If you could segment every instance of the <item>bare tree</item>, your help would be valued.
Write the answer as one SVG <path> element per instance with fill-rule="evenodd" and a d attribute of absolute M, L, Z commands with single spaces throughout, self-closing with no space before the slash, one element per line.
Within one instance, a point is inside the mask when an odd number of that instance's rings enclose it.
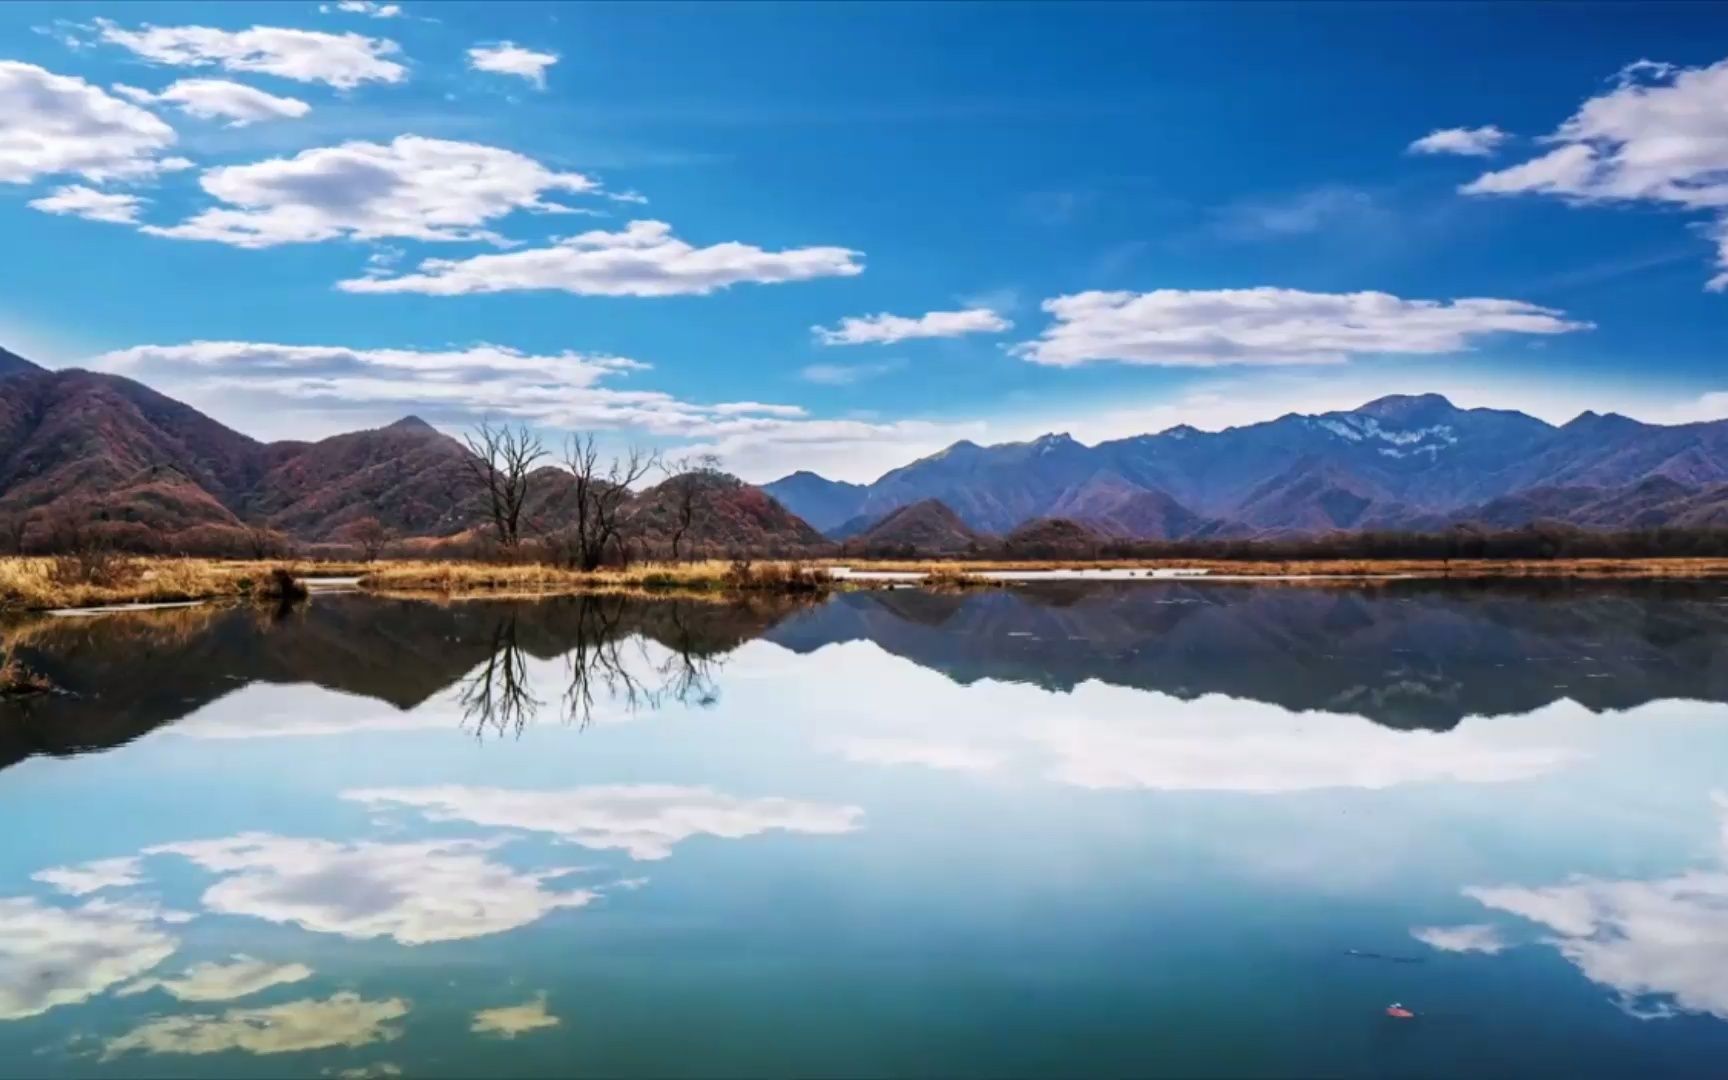
<path fill-rule="evenodd" d="M 345 530 L 349 538 L 360 547 L 363 561 L 368 562 L 376 561 L 392 537 L 391 531 L 374 516 L 366 516 L 354 522 Z"/>
<path fill-rule="evenodd" d="M 513 429 L 505 425 L 495 426 L 484 421 L 473 431 L 463 437 L 471 454 L 465 461 L 474 483 L 482 489 L 487 498 L 489 516 L 500 544 L 508 549 L 515 549 L 521 538 L 521 516 L 528 496 L 529 478 L 537 461 L 547 454 L 540 438 L 521 425 Z"/>
<path fill-rule="evenodd" d="M 625 538 L 621 532 L 621 512 L 631 497 L 631 488 L 642 480 L 658 464 L 659 456 L 634 446 L 630 447 L 623 458 L 614 457 L 602 468 L 599 449 L 592 435 L 572 435 L 566 445 L 565 464 L 572 476 L 575 520 L 570 537 L 572 561 L 583 571 L 593 571 L 604 563 L 610 545 L 622 554 L 625 549 Z"/>
<path fill-rule="evenodd" d="M 666 462 L 662 469 L 668 476 L 666 483 L 670 489 L 673 516 L 671 540 L 671 557 L 674 562 L 679 561 L 682 541 L 692 528 L 700 493 L 720 472 L 720 458 L 711 452 Z"/>

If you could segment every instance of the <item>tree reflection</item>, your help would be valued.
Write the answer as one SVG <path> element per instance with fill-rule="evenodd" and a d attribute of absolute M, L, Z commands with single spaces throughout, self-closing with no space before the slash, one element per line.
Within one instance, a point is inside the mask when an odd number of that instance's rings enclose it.
<path fill-rule="evenodd" d="M 458 700 L 463 709 L 465 727 L 471 726 L 477 738 L 484 738 L 489 730 L 501 736 L 508 732 L 518 736 L 537 713 L 542 702 L 532 694 L 529 684 L 526 655 L 519 644 L 517 615 L 512 613 L 497 623 L 492 634 L 491 649 L 485 661 L 460 683 Z"/>
<path fill-rule="evenodd" d="M 560 645 L 564 645 L 565 685 L 560 706 L 564 721 L 582 730 L 593 724 L 598 710 L 613 706 L 627 712 L 658 709 L 670 703 L 707 709 L 719 700 L 718 674 L 724 662 L 704 636 L 703 625 L 682 602 L 664 602 L 653 611 L 665 624 L 657 627 L 652 642 L 665 652 L 658 656 L 649 636 L 637 625 L 645 607 L 623 596 L 594 595 L 576 598 L 564 610 L 558 626 Z M 519 736 L 545 703 L 532 691 L 527 649 L 521 643 L 516 612 L 500 618 L 491 635 L 489 657 L 460 682 L 458 698 L 464 712 L 464 726 L 483 738 L 489 734 Z"/>

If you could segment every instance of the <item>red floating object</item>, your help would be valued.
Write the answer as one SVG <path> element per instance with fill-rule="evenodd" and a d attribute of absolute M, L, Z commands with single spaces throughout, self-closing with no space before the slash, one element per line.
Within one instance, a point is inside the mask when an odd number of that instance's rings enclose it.
<path fill-rule="evenodd" d="M 1414 1019 L 1415 1015 L 1412 1011 L 1397 1003 L 1393 1003 L 1387 1007 L 1386 1012 L 1387 1016 L 1398 1019 Z"/>

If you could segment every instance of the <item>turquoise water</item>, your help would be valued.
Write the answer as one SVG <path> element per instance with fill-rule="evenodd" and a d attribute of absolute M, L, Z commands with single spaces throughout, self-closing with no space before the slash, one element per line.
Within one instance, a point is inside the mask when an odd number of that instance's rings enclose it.
<path fill-rule="evenodd" d="M 432 604 L 325 595 L 297 612 L 174 611 L 0 628 L 71 694 L 0 712 L 0 1074 L 26 1076 L 409 1076 L 1594 1075 L 1720 1073 L 1728 1038 L 1728 591 L 1702 585 L 1372 589 L 1143 582 L 936 595 L 910 590 L 848 594 L 819 605 L 648 603 L 612 599 Z"/>

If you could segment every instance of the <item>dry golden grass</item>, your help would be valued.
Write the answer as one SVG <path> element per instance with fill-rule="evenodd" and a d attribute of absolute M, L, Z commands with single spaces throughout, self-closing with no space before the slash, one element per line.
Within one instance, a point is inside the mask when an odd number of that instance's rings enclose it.
<path fill-rule="evenodd" d="M 1307 560 L 1279 561 L 1183 560 L 1149 561 L 1056 560 L 1045 562 L 890 560 L 767 561 L 741 564 L 715 560 L 673 564 L 651 563 L 587 573 L 547 566 L 434 561 L 390 561 L 371 564 L 148 558 L 117 559 L 96 582 L 70 579 L 52 558 L 0 558 L 0 612 L 200 600 L 261 598 L 270 592 L 271 573 L 279 567 L 308 576 L 359 576 L 362 588 L 380 593 L 525 597 L 602 591 L 682 595 L 763 592 L 815 594 L 837 587 L 868 587 L 867 583 L 838 582 L 828 574 L 830 566 L 919 573 L 930 587 L 967 588 L 993 583 L 979 577 L 980 571 L 1192 569 L 1217 575 L 1260 577 L 1298 576 L 1333 581 L 1392 576 L 1444 579 L 1547 577 L 1606 578 L 1728 578 L 1728 558 L 1504 560 Z"/>
<path fill-rule="evenodd" d="M 459 562 L 407 562 L 378 564 L 361 579 L 361 586 L 374 592 L 406 593 L 545 595 L 559 593 L 610 591 L 697 593 L 735 591 L 817 591 L 833 584 L 828 572 L 788 561 L 741 564 L 712 560 L 683 563 L 645 563 L 625 568 L 585 572 L 541 565 L 499 565 Z"/>
<path fill-rule="evenodd" d="M 926 572 L 919 582 L 922 587 L 938 591 L 957 591 L 980 588 L 1000 587 L 1007 583 L 999 579 L 987 578 L 967 567 L 957 564 L 935 566 Z"/>
<path fill-rule="evenodd" d="M 99 580 L 73 581 L 58 572 L 53 558 L 13 558 L 0 561 L 0 609 L 34 610 L 145 602 L 166 602 L 246 595 L 258 571 L 249 573 L 243 568 L 196 560 L 123 560 Z"/>

